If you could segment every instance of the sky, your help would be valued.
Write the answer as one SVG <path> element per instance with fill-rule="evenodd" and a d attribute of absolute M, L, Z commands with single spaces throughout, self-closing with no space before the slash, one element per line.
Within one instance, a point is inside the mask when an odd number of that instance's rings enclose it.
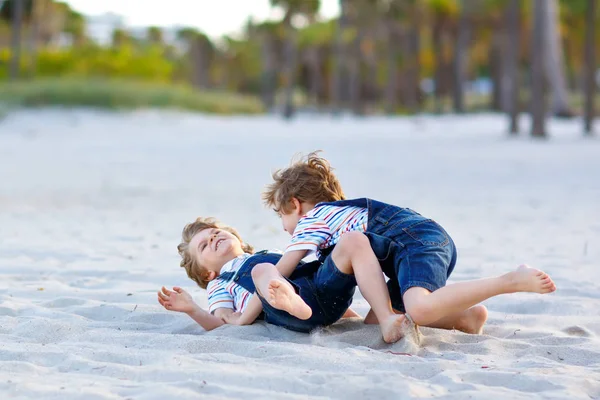
<path fill-rule="evenodd" d="M 99 15 L 111 12 L 123 16 L 126 26 L 188 26 L 195 27 L 212 37 L 239 32 L 247 20 L 249 16 L 253 16 L 258 22 L 267 19 L 277 19 L 281 18 L 281 13 L 270 8 L 269 0 L 129 0 L 66 0 L 73 9 L 85 15 Z M 338 0 L 321 0 L 320 15 L 326 18 L 334 17 L 339 13 Z"/>

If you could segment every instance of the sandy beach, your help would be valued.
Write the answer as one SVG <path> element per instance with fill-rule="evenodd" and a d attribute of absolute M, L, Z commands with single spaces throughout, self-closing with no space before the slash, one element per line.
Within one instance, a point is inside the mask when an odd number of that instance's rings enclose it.
<path fill-rule="evenodd" d="M 506 138 L 506 117 L 491 115 L 389 118 L 303 117 L 288 123 L 273 117 L 213 117 L 171 112 L 108 113 L 86 110 L 35 110 L 14 112 L 0 122 L 0 399 L 220 399 L 259 398 L 290 399 L 396 399 L 403 398 L 486 399 L 600 399 L 600 140 L 583 139 L 580 120 L 549 122 L 550 141 Z M 335 168 L 348 197 L 367 196 L 414 209 L 442 224 L 456 241 L 460 257 L 450 282 L 500 275 L 524 262 L 550 273 L 559 289 L 551 295 L 518 294 L 501 296 L 485 302 L 491 315 L 482 335 L 422 328 L 420 338 L 410 335 L 392 346 L 383 343 L 377 326 L 366 326 L 358 319 L 344 321 L 310 335 L 291 332 L 262 322 L 245 327 L 225 326 L 207 333 L 185 315 L 164 311 L 155 299 L 160 286 L 182 286 L 206 307 L 206 293 L 185 277 L 176 249 L 183 225 L 198 216 L 214 216 L 236 227 L 257 249 L 284 247 L 288 238 L 275 214 L 261 205 L 260 194 L 274 168 L 286 166 L 294 153 L 322 149 Z M 353 307 L 364 316 L 369 306 L 357 292 Z"/>

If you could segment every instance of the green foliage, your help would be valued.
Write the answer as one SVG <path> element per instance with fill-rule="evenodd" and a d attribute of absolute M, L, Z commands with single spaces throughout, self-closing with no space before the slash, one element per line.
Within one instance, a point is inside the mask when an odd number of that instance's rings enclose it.
<path fill-rule="evenodd" d="M 163 50 L 157 46 L 152 46 L 142 49 L 135 49 L 129 45 L 124 45 L 118 48 L 103 48 L 97 47 L 69 48 L 58 50 L 45 49 L 38 53 L 37 60 L 36 74 L 40 77 L 51 77 L 74 76 L 124 78 L 131 78 L 159 82 L 167 82 L 171 80 L 174 64 L 163 57 Z M 0 51 L 0 79 L 6 78 L 8 74 L 8 62 L 10 58 L 10 53 L 7 49 Z"/>
<path fill-rule="evenodd" d="M 24 106 L 46 106 L 50 105 L 65 106 L 86 106 L 113 109 L 170 108 L 221 114 L 254 114 L 263 112 L 262 105 L 259 100 L 253 97 L 219 92 L 199 92 L 185 86 L 143 83 L 119 80 L 91 79 L 50 79 L 13 83 L 5 83 L 0 86 L 0 103 L 5 105 Z"/>
<path fill-rule="evenodd" d="M 332 20 L 333 21 L 320 22 L 314 23 L 300 30 L 298 36 L 298 43 L 300 47 L 320 46 L 328 44 L 332 42 L 336 31 L 336 22 Z"/>

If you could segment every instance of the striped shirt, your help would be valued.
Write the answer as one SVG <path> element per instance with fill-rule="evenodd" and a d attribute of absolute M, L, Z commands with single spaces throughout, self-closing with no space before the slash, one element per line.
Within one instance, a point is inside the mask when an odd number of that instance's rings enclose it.
<path fill-rule="evenodd" d="M 238 284 L 231 280 L 223 280 L 218 277 L 207 284 L 208 299 L 208 308 L 210 313 L 214 313 L 217 308 L 225 308 L 234 310 L 236 312 L 243 312 L 253 294 Z M 220 271 L 221 274 L 227 272 L 237 272 L 244 262 L 252 254 L 243 254 L 225 264 Z"/>
<path fill-rule="evenodd" d="M 351 231 L 365 232 L 367 228 L 368 218 L 368 212 L 366 208 L 348 206 L 344 207 L 328 205 L 318 205 L 300 219 L 295 229 L 290 243 L 286 249 L 286 252 L 298 250 L 309 250 L 309 252 L 316 252 L 319 256 L 319 250 L 328 248 L 336 244 L 343 233 Z"/>

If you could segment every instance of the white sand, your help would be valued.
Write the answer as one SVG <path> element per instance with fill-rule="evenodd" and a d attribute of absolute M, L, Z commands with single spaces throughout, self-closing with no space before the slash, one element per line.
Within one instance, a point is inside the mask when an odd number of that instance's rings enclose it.
<path fill-rule="evenodd" d="M 393 119 L 303 118 L 290 124 L 271 118 L 221 118 L 172 113 L 143 112 L 128 114 L 52 110 L 17 112 L 0 123 L 0 399 L 102 399 L 293 398 L 392 399 L 412 397 L 529 399 L 533 397 L 581 399 L 600 399 L 600 141 L 582 139 L 580 121 L 552 122 L 550 142 L 505 139 L 505 118 L 492 115 Z M 206 333 L 185 315 L 166 312 L 156 302 L 156 290 L 162 285 L 180 285 L 194 292 L 199 302 L 206 305 L 206 293 L 196 289 L 179 267 L 175 249 L 183 225 L 199 215 L 213 215 L 237 227 L 256 248 L 283 247 L 288 239 L 275 215 L 261 206 L 260 193 L 273 168 L 285 166 L 294 152 L 324 148 L 350 197 L 368 196 L 416 209 L 442 223 L 457 241 L 460 255 L 453 282 L 500 274 L 525 261 L 550 273 L 560 288 L 552 295 L 508 295 L 487 301 L 491 316 L 483 336 L 424 328 L 420 347 L 412 337 L 393 345 L 384 345 L 376 327 L 348 320 L 311 336 L 260 323 L 247 327 L 225 327 Z M 354 307 L 361 313 L 368 311 L 365 301 L 358 295 Z"/>

